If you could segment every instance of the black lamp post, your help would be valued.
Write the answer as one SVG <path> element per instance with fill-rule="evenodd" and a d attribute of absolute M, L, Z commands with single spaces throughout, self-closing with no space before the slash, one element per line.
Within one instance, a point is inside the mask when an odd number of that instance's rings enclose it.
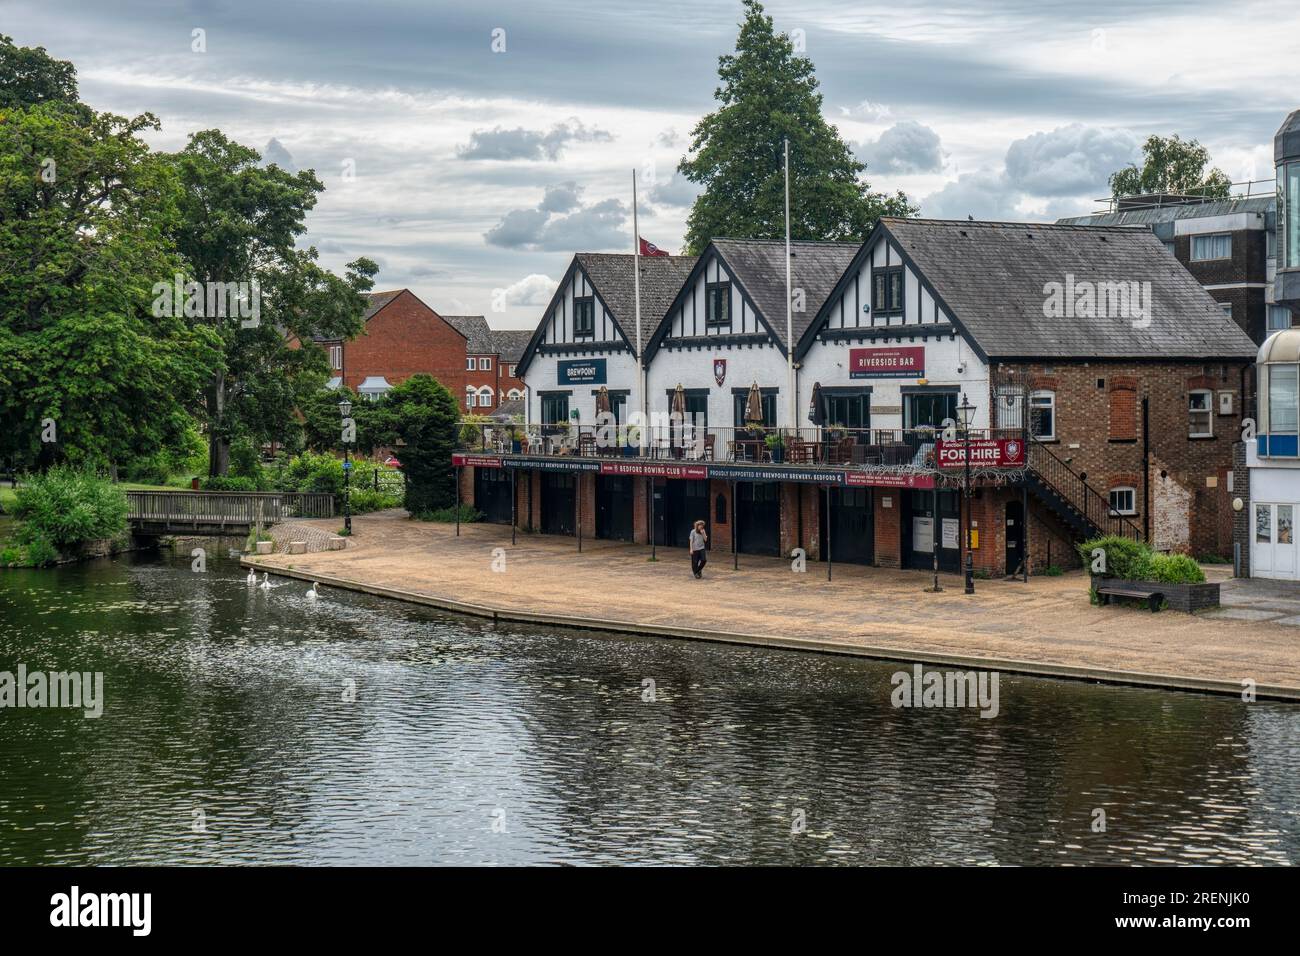
<path fill-rule="evenodd" d="M 348 432 L 347 425 L 352 408 L 350 400 L 345 397 L 339 403 L 339 409 L 344 422 L 343 441 L 345 456 L 344 467 L 344 494 L 343 498 L 344 512 L 344 523 L 345 535 L 351 535 L 350 495 L 349 490 L 351 465 L 349 455 L 347 436 Z"/>
<path fill-rule="evenodd" d="M 971 489 L 970 428 L 975 408 L 964 394 L 958 410 L 964 433 L 965 471 L 964 489 L 966 524 L 965 588 L 965 594 L 974 594 L 974 586 L 972 546 Z"/>

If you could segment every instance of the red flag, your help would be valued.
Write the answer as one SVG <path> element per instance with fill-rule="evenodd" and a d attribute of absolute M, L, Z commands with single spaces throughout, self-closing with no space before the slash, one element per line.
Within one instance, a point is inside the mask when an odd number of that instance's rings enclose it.
<path fill-rule="evenodd" d="M 649 242 L 643 238 L 639 236 L 639 255 L 649 257 L 666 257 L 671 254 L 666 251 L 661 249 L 654 244 Z"/>

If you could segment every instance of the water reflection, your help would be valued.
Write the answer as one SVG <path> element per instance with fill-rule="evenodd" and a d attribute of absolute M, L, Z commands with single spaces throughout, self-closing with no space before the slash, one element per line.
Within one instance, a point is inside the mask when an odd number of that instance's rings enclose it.
<path fill-rule="evenodd" d="M 233 563 L 210 560 L 206 574 L 190 573 L 188 559 L 122 559 L 50 572 L 0 574 L 0 668 L 103 670 L 107 705 L 99 721 L 66 711 L 0 710 L 0 863 L 787 863 L 1289 863 L 1300 852 L 1299 707 L 1003 676 L 1000 717 L 982 721 L 976 711 L 892 709 L 888 700 L 894 665 L 681 642 L 578 634 L 461 620 L 328 588 L 312 603 L 302 582 L 287 582 L 269 592 L 247 587 Z M 1107 832 L 1092 832 L 1095 810 L 1106 811 Z M 655 701 L 643 701 L 645 679 L 654 680 Z"/>

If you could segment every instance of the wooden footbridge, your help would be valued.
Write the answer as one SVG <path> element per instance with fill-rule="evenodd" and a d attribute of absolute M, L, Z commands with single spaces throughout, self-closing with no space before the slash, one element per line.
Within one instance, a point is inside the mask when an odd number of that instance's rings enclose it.
<path fill-rule="evenodd" d="M 129 526 L 134 533 L 145 535 L 181 534 L 219 536 L 244 536 L 256 527 L 265 528 L 289 519 L 332 518 L 335 514 L 333 494 L 327 493 L 258 493 L 183 491 L 127 491 Z"/>

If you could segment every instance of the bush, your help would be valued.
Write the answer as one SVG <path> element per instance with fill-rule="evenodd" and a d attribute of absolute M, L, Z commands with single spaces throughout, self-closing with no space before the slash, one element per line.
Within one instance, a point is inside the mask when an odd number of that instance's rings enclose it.
<path fill-rule="evenodd" d="M 415 516 L 418 520 L 448 523 L 454 523 L 457 519 L 457 507 L 449 507 L 419 513 Z M 460 516 L 459 520 L 463 523 L 471 523 L 481 521 L 484 515 L 469 505 L 462 504 L 459 508 Z"/>
<path fill-rule="evenodd" d="M 88 541 L 118 537 L 126 531 L 128 507 L 125 494 L 107 479 L 62 465 L 40 475 L 28 475 L 16 493 L 15 516 L 23 522 L 18 531 L 17 541 L 46 558 L 53 549 L 64 549 Z"/>
<path fill-rule="evenodd" d="M 1050 576 L 1054 577 L 1063 575 L 1063 571 L 1059 566 L 1053 565 L 1048 567 L 1042 572 L 1044 576 Z"/>
<path fill-rule="evenodd" d="M 231 446 L 228 478 L 247 480 L 252 486 L 250 490 L 269 490 L 269 484 L 260 460 L 259 451 L 252 441 L 247 439 L 240 439 Z"/>
<path fill-rule="evenodd" d="M 1175 584 L 1201 583 L 1205 582 L 1205 574 L 1190 556 L 1181 554 L 1157 554 L 1152 555 L 1142 579 L 1164 583 Z"/>
<path fill-rule="evenodd" d="M 209 477 L 203 480 L 202 485 L 203 490 L 211 491 L 240 492 L 254 492 L 258 491 L 257 483 L 254 479 L 247 477 L 228 476 Z"/>
<path fill-rule="evenodd" d="M 1143 580 L 1142 574 L 1153 553 L 1147 544 L 1117 535 L 1109 535 L 1082 542 L 1077 549 L 1085 568 L 1091 568 L 1093 560 L 1092 552 L 1099 547 L 1106 552 L 1106 576 L 1130 580 Z"/>
<path fill-rule="evenodd" d="M 353 515 L 387 509 L 401 507 L 401 498 L 375 491 L 371 488 L 358 488 L 352 490 L 350 496 L 350 510 Z"/>

